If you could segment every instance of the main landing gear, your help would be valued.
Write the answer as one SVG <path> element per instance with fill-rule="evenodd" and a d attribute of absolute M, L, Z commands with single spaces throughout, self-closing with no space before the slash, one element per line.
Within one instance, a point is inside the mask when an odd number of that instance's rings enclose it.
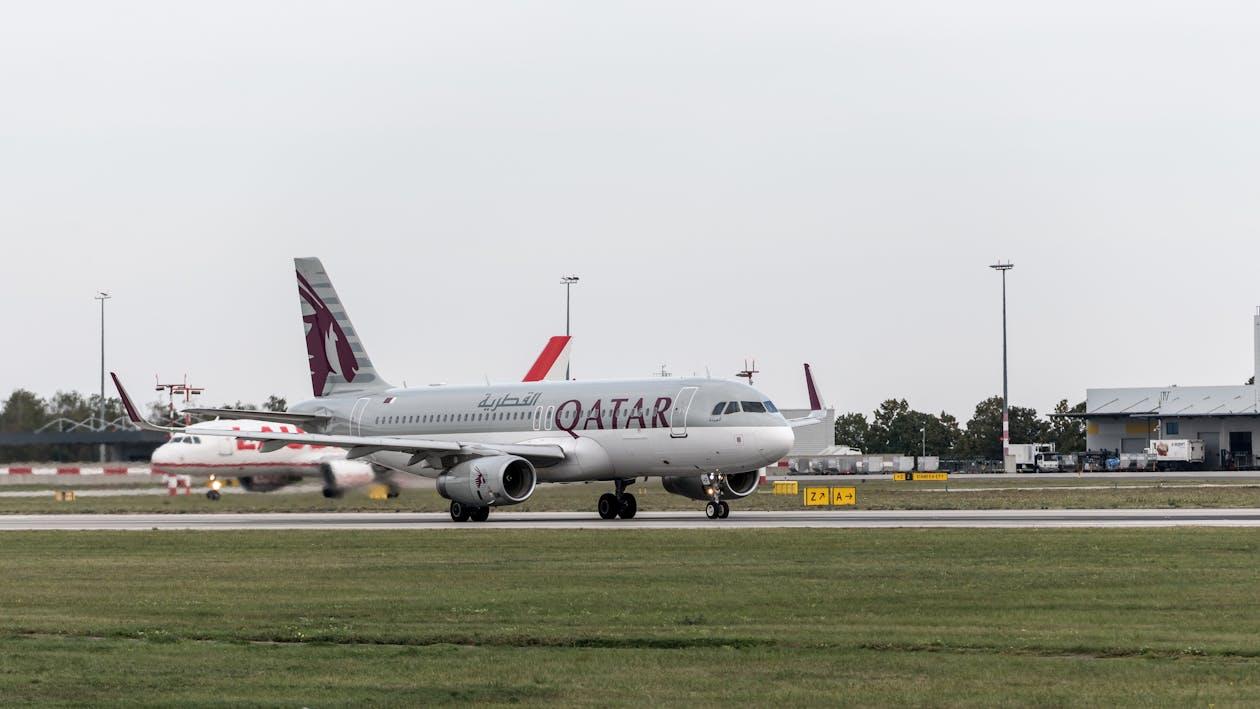
<path fill-rule="evenodd" d="M 487 521 L 490 511 L 490 507 L 477 507 L 464 504 L 453 500 L 450 504 L 450 515 L 453 521 L 458 522 L 463 522 L 471 520 L 477 522 L 483 522 Z"/>
<path fill-rule="evenodd" d="M 616 493 L 604 493 L 599 499 L 597 507 L 599 515 L 603 519 L 613 519 L 619 516 L 623 519 L 632 519 L 637 512 L 637 501 L 633 494 L 626 492 L 626 488 L 631 481 L 619 479 L 614 481 Z"/>

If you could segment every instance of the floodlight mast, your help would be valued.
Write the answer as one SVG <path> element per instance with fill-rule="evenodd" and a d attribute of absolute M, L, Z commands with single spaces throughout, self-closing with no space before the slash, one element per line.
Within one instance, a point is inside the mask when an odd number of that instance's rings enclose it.
<path fill-rule="evenodd" d="M 565 332 L 566 338 L 570 336 L 571 289 L 571 287 L 581 279 L 575 275 L 562 276 L 561 283 L 566 287 L 566 303 Z M 565 381 L 571 379 L 570 364 L 566 358 L 566 364 Z"/>
<path fill-rule="evenodd" d="M 1006 272 L 1014 268 L 1014 264 L 1010 262 L 1003 263 L 999 262 L 988 267 L 1001 272 L 1002 278 L 1002 316 L 1003 380 L 1002 421 L 1002 432 L 1003 466 L 1005 466 L 1010 453 L 1009 412 L 1007 326 L 1006 285 Z"/>
<path fill-rule="evenodd" d="M 102 432 L 106 429 L 105 416 L 105 301 L 112 297 L 109 293 L 101 291 L 93 298 L 100 302 L 100 394 L 98 415 L 99 425 L 98 431 Z M 106 461 L 106 447 L 105 443 L 99 443 L 99 459 L 102 463 Z"/>

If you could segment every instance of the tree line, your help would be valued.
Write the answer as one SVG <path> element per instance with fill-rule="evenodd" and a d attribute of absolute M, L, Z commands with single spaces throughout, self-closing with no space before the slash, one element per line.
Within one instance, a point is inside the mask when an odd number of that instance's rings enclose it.
<path fill-rule="evenodd" d="M 32 433 L 62 418 L 69 422 L 51 426 L 50 431 L 71 430 L 71 423 L 86 422 L 93 429 L 99 428 L 97 418 L 100 414 L 101 398 L 99 394 L 85 395 L 77 391 L 59 392 L 48 398 L 43 398 L 28 390 L 18 389 L 10 394 L 0 409 L 0 433 Z M 0 462 L 47 460 L 93 460 L 96 454 L 93 445 L 48 445 L 0 446 Z M 130 425 L 122 422 L 126 413 L 118 397 L 105 397 L 104 418 L 107 430 L 130 429 Z M 147 403 L 149 420 L 162 425 L 182 424 L 182 418 L 177 415 L 172 419 L 169 404 L 157 401 Z M 285 411 L 288 402 L 282 397 L 271 395 L 260 409 L 272 411 Z M 259 406 L 238 401 L 233 404 L 223 404 L 221 408 L 258 410 Z"/>
<path fill-rule="evenodd" d="M 993 396 L 978 403 L 970 420 L 964 425 L 947 412 L 932 414 L 911 409 L 906 399 L 889 399 L 882 402 L 869 419 L 859 411 L 838 415 L 835 426 L 835 443 L 861 449 L 865 453 L 918 454 L 926 447 L 926 454 L 952 459 L 997 460 L 1002 459 L 1001 430 L 1002 397 Z M 1059 452 L 1085 451 L 1086 439 L 1085 423 L 1081 418 L 1041 418 L 1035 409 L 1011 405 L 1009 412 L 1011 443 L 1055 443 Z M 1085 401 L 1070 407 L 1065 398 L 1055 406 L 1054 413 L 1084 413 Z"/>

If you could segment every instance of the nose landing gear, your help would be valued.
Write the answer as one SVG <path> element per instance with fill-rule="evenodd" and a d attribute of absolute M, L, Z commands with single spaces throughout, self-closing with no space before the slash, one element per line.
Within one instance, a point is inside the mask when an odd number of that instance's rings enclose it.
<path fill-rule="evenodd" d="M 710 519 L 726 519 L 730 513 L 729 503 L 720 499 L 722 486 L 725 481 L 725 476 L 715 472 L 706 474 L 706 490 L 712 498 L 706 505 L 706 516 Z"/>
<path fill-rule="evenodd" d="M 633 494 L 626 492 L 626 488 L 632 480 L 625 480 L 619 479 L 614 481 L 616 493 L 605 493 L 599 498 L 597 509 L 599 516 L 603 519 L 613 519 L 619 516 L 623 519 L 632 519 L 637 512 L 637 501 Z"/>
<path fill-rule="evenodd" d="M 724 501 L 709 501 L 706 506 L 706 516 L 710 519 L 723 519 L 729 516 L 730 509 L 728 503 Z"/>

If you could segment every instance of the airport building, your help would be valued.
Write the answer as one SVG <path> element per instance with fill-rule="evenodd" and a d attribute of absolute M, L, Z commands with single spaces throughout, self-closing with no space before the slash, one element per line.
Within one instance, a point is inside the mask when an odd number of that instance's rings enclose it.
<path fill-rule="evenodd" d="M 1257 395 L 1258 388 L 1254 383 L 1221 386 L 1153 387 L 1087 389 L 1087 449 L 1115 451 L 1122 453 L 1141 453 L 1156 439 L 1195 439 L 1204 441 L 1206 467 L 1210 469 L 1260 467 L 1260 456 L 1256 453 L 1260 440 L 1260 400 Z M 1255 373 L 1260 376 L 1260 307 L 1254 319 L 1255 337 Z"/>

